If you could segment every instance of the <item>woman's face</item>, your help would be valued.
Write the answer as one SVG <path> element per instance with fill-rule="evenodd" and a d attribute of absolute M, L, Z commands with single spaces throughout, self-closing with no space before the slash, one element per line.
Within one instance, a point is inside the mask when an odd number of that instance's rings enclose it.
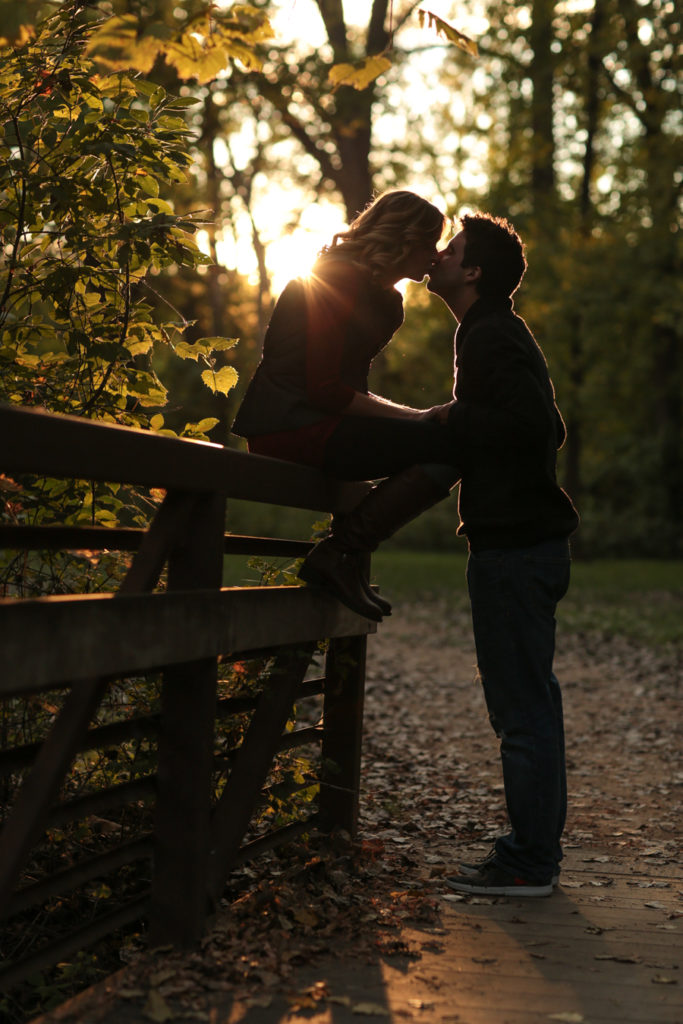
<path fill-rule="evenodd" d="M 432 242 L 421 242 L 413 246 L 409 253 L 399 259 L 394 268 L 394 276 L 396 281 L 406 278 L 419 282 L 428 274 L 435 262 L 437 257 L 436 241 Z"/>

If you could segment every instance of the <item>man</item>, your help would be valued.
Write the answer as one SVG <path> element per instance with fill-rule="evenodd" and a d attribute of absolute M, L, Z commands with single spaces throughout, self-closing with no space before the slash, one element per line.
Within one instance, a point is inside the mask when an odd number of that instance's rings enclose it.
<path fill-rule="evenodd" d="M 446 303 L 459 323 L 455 338 L 455 403 L 444 411 L 461 466 L 458 533 L 468 536 L 469 553 L 467 573 L 479 673 L 491 722 L 499 738 L 510 832 L 498 839 L 490 855 L 478 864 L 461 863 L 458 875 L 446 881 L 457 892 L 495 895 L 548 896 L 558 878 L 567 801 L 561 692 L 552 669 L 555 637 L 555 608 L 568 588 L 570 559 L 568 538 L 579 522 L 576 510 L 556 481 L 556 453 L 566 436 L 543 354 L 523 320 L 513 313 L 512 297 L 527 267 L 520 238 L 506 221 L 483 215 L 462 217 L 462 229 L 442 252 L 431 272 L 428 288 Z"/>

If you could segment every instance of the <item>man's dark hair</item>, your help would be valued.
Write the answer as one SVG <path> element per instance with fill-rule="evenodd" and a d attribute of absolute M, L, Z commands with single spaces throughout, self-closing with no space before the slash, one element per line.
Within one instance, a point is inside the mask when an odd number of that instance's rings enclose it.
<path fill-rule="evenodd" d="M 511 296 L 519 285 L 526 270 L 527 264 L 521 239 L 507 220 L 483 214 L 463 215 L 461 222 L 465 235 L 463 266 L 477 266 L 481 268 L 481 276 L 477 282 L 477 289 L 480 295 L 500 295 Z"/>

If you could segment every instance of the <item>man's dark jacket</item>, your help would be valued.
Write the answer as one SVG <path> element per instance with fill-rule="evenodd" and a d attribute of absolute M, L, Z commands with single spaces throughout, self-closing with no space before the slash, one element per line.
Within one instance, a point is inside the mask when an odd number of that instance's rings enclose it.
<path fill-rule="evenodd" d="M 529 546 L 549 539 L 568 537 L 578 526 L 578 516 L 567 494 L 556 483 L 556 454 L 567 436 L 543 354 L 524 321 L 513 312 L 511 298 L 482 296 L 469 308 L 455 335 L 455 404 L 448 416 L 462 471 L 459 505 L 461 522 L 458 532 L 466 535 L 472 550 Z"/>

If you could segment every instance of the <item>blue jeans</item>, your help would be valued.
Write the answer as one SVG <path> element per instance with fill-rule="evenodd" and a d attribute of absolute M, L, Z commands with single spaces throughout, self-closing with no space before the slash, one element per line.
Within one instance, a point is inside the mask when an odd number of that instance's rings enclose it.
<path fill-rule="evenodd" d="M 505 795 L 511 830 L 496 842 L 496 861 L 502 868 L 531 881 L 548 882 L 557 869 L 562 856 L 560 841 L 565 822 L 567 799 L 563 713 L 560 686 L 553 672 L 556 606 L 568 589 L 570 570 L 569 542 L 554 540 L 526 548 L 487 550 L 469 554 L 467 573 L 479 673 L 492 726 L 499 737 Z"/>

